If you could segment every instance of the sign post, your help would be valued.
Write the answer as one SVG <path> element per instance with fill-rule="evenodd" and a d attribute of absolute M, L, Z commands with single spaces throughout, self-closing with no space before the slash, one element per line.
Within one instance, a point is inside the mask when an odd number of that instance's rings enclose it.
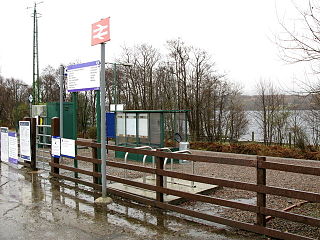
<path fill-rule="evenodd" d="M 101 128 L 101 159 L 102 165 L 101 163 L 102 186 L 102 197 L 97 199 L 96 202 L 101 203 L 111 203 L 112 199 L 106 197 L 106 112 L 105 107 L 106 109 L 105 99 L 106 95 L 105 82 L 105 42 L 110 40 L 110 29 L 109 18 L 105 18 L 98 22 L 92 24 L 92 31 L 91 42 L 92 46 L 99 44 L 101 45 L 101 58 L 100 81 L 100 88 L 101 120 L 100 124 Z"/>
<path fill-rule="evenodd" d="M 63 129 L 64 131 L 63 126 L 63 92 L 64 76 L 64 66 L 62 65 L 60 65 L 60 79 L 59 83 L 60 81 L 59 102 L 60 119 L 60 137 L 63 137 Z"/>
<path fill-rule="evenodd" d="M 100 90 L 101 118 L 101 124 L 100 122 L 101 128 L 101 157 L 102 165 L 101 169 L 102 179 L 102 198 L 106 197 L 106 123 L 106 116 L 105 118 L 106 113 L 105 108 L 106 108 L 105 99 L 106 94 L 105 87 L 105 64 L 101 64 Z M 101 62 L 104 63 L 105 61 L 105 43 L 101 43 Z"/>

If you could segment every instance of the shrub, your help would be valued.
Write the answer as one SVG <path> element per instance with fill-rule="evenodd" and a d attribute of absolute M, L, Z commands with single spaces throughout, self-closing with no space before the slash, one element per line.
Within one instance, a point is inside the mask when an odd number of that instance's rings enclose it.
<path fill-rule="evenodd" d="M 233 153 L 240 154 L 255 155 L 268 156 L 288 158 L 308 159 L 313 160 L 320 160 L 320 152 L 316 148 L 312 146 L 308 146 L 303 149 L 299 148 L 290 148 L 283 146 L 275 145 L 267 146 L 263 144 L 253 143 L 229 143 L 231 144 L 212 142 L 191 142 L 190 145 L 191 149 L 204 150 L 208 151 Z"/>
<path fill-rule="evenodd" d="M 89 127 L 87 131 L 87 134 L 88 138 L 92 139 L 96 139 L 97 135 L 97 129 L 94 125 L 93 127 Z"/>

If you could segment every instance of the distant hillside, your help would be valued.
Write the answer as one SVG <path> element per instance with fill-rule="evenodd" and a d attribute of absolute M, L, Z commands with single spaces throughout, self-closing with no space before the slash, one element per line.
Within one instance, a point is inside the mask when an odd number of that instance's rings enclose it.
<path fill-rule="evenodd" d="M 288 109 L 305 110 L 310 109 L 311 101 L 311 97 L 310 95 L 306 96 L 292 95 L 284 95 L 285 101 L 285 107 L 286 105 Z M 257 100 L 259 96 L 257 95 L 243 95 L 239 98 L 243 101 L 245 108 L 245 110 L 250 111 L 258 110 L 256 104 Z"/>

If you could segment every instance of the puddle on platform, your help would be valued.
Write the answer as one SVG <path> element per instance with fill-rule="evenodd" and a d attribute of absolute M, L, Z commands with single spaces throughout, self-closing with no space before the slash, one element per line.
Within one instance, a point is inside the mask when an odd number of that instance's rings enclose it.
<path fill-rule="evenodd" d="M 240 203 L 241 203 L 253 205 L 256 205 L 256 199 L 255 197 L 253 198 L 248 198 L 250 199 L 243 198 L 232 200 Z"/>
<path fill-rule="evenodd" d="M 183 219 L 177 214 L 170 212 L 166 212 L 116 198 L 113 203 L 102 207 L 93 203 L 96 196 L 93 192 L 87 193 L 90 188 L 82 186 L 78 188 L 75 183 L 54 180 L 48 177 L 48 173 L 44 171 L 30 173 L 30 171 L 15 169 L 0 162 L 0 215 L 5 216 L 0 224 L 0 235 L 10 239 L 15 238 L 38 239 L 42 236 L 47 236 L 51 239 L 56 239 L 57 234 L 62 231 L 67 231 L 70 235 L 65 235 L 65 239 L 96 239 L 106 236 L 120 236 L 109 239 L 228 239 L 245 239 L 237 236 L 225 235 L 226 226 L 210 223 L 214 228 L 205 226 L 188 221 L 196 220 L 183 215 Z M 13 218 L 15 222 L 15 230 L 9 232 L 5 229 L 8 224 L 12 224 Z M 219 211 L 213 210 L 211 204 L 211 211 L 208 206 L 208 213 L 219 214 Z M 203 221 L 206 225 L 208 222 Z"/>

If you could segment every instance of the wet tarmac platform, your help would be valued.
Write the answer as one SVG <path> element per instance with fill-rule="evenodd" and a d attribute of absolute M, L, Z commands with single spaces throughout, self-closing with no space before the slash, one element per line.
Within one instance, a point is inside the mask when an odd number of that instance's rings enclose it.
<path fill-rule="evenodd" d="M 193 222 L 171 212 L 166 212 L 115 198 L 113 203 L 103 207 L 94 204 L 94 199 L 99 196 L 88 188 L 68 182 L 58 181 L 50 177 L 47 171 L 32 172 L 26 168 L 18 169 L 0 162 L 0 239 L 12 239 L 16 240 L 25 239 L 45 240 L 58 239 L 84 239 L 88 240 L 95 239 L 125 240 L 130 239 L 176 240 L 189 239 L 253 239 L 239 236 L 226 227 L 218 224 L 209 226 Z"/>

